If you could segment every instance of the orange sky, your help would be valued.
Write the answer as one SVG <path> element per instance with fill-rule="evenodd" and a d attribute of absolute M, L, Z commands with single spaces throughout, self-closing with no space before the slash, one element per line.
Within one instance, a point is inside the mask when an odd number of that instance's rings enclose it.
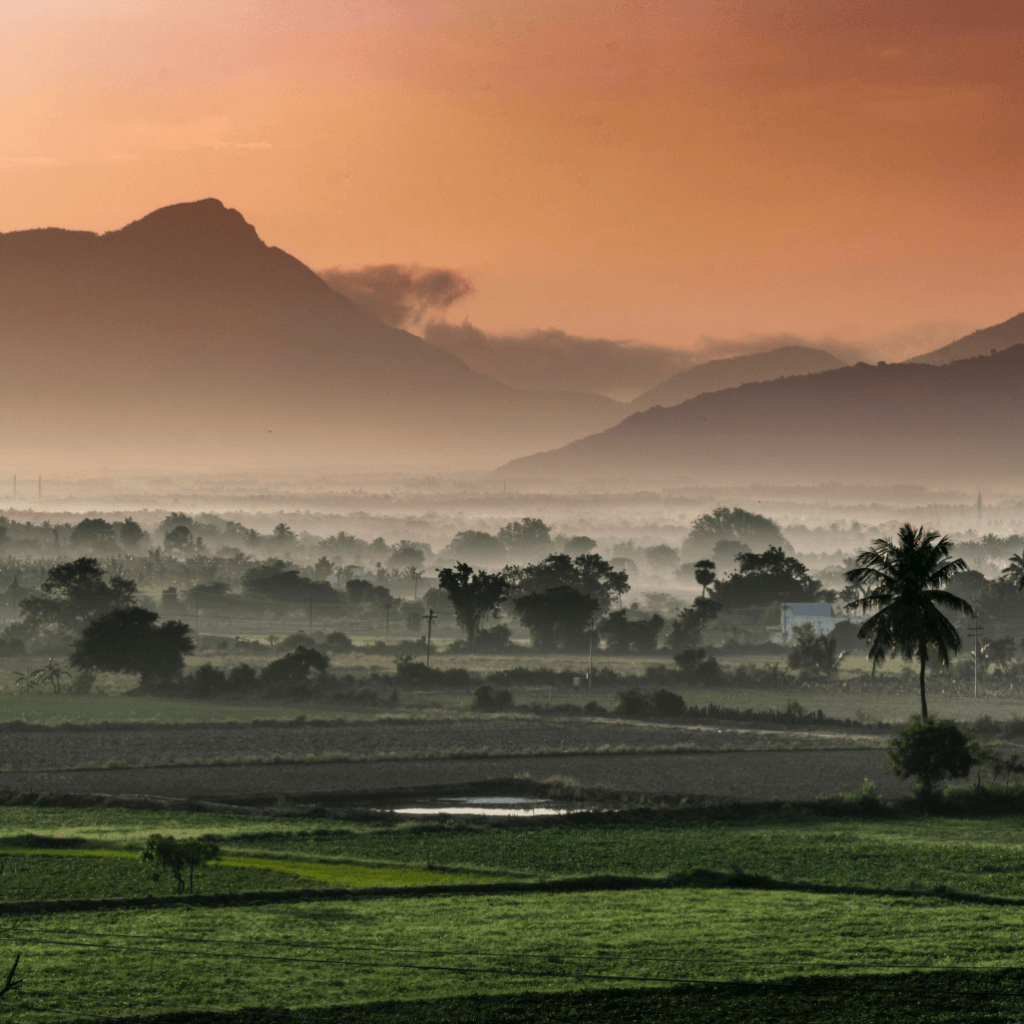
<path fill-rule="evenodd" d="M 555 326 L 574 333 L 690 347 L 702 336 L 784 331 L 865 339 L 922 323 L 993 324 L 1022 310 L 1021 188 L 1024 164 L 1024 4 L 1015 0 L 755 0 L 514 0 L 202 0 L 0 0 L 0 231 L 54 225 L 107 231 L 168 203 L 214 196 L 241 210 L 265 238 L 316 268 L 399 261 L 454 268 L 470 276 L 478 292 L 450 312 L 493 331 Z"/>

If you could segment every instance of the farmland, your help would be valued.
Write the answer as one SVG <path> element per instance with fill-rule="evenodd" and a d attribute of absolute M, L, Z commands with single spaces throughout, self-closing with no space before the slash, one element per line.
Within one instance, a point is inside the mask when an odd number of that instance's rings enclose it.
<path fill-rule="evenodd" d="M 228 1011 L 257 1006 L 328 1016 L 358 1006 L 360 1020 L 427 1019 L 450 1009 L 452 1019 L 501 1020 L 516 1007 L 527 1020 L 556 1020 L 570 994 L 579 1013 L 602 1007 L 607 1019 L 669 1019 L 682 1005 L 698 1020 L 724 1019 L 710 1009 L 730 1007 L 762 1019 L 814 1020 L 828 1006 L 830 1019 L 859 1020 L 883 992 L 892 1004 L 892 1019 L 910 1019 L 907 999 L 930 1019 L 1017 1019 L 1017 928 L 1024 889 L 1020 880 L 1016 820 L 891 816 L 875 821 L 796 811 L 709 821 L 681 818 L 632 822 L 587 816 L 574 823 L 479 825 L 274 822 L 270 830 L 253 831 L 258 821 L 231 816 L 119 810 L 10 807 L 3 812 L 1 840 L 14 889 L 6 898 L 63 899 L 151 894 L 169 890 L 148 880 L 130 849 L 150 827 L 186 834 L 202 825 L 219 836 L 224 860 L 200 871 L 198 892 L 231 894 L 256 885 L 266 898 L 249 904 L 125 906 L 4 916 L 2 949 L 21 953 L 31 984 L 15 1003 L 19 1020 L 64 1021 L 69 997 L 79 1013 L 147 1018 L 161 1011 Z M 39 851 L 16 837 L 58 826 L 76 849 Z M 394 893 L 357 898 L 359 885 L 386 878 Z M 834 1002 L 836 990 L 855 996 L 860 1010 Z M 610 884 L 617 874 L 632 890 Z M 558 879 L 578 879 L 566 892 Z"/>

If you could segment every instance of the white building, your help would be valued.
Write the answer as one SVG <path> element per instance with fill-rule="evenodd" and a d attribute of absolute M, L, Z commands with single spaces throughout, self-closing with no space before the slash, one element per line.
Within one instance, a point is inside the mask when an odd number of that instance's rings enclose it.
<path fill-rule="evenodd" d="M 849 622 L 860 623 L 866 620 L 869 616 L 850 614 L 834 615 L 831 604 L 821 603 L 809 604 L 782 604 L 780 608 L 780 628 L 771 632 L 770 639 L 776 643 L 793 643 L 793 630 L 800 626 L 809 625 L 817 635 L 828 635 L 839 622 Z"/>

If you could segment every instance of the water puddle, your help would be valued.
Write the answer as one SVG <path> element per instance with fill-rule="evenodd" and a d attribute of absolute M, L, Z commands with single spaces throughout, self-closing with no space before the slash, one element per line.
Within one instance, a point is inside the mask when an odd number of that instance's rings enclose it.
<path fill-rule="evenodd" d="M 444 803 L 425 803 L 415 806 L 389 808 L 392 813 L 414 815 L 468 815 L 529 817 L 563 815 L 570 813 L 570 808 L 552 806 L 549 800 L 526 797 L 499 796 L 497 797 L 481 797 L 447 798 Z"/>

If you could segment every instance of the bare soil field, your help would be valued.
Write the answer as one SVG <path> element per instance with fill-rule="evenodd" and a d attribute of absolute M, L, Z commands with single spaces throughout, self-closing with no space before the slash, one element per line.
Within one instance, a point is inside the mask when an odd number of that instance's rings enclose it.
<path fill-rule="evenodd" d="M 650 724 L 586 719 L 551 719 L 509 716 L 427 721 L 400 717 L 326 725 L 253 725 L 157 728 L 20 731 L 0 731 L 0 786 L 8 770 L 123 767 L 245 759 L 254 761 L 281 758 L 338 758 L 408 757 L 484 751 L 498 755 L 557 750 L 594 751 L 615 747 L 646 748 L 684 744 L 701 749 L 787 747 L 848 747 L 867 742 L 877 746 L 889 737 L 880 735 L 717 727 L 713 725 Z"/>
<path fill-rule="evenodd" d="M 141 795 L 218 800 L 288 797 L 309 794 L 355 795 L 421 787 L 466 785 L 488 780 L 507 780 L 527 775 L 535 780 L 568 779 L 586 788 L 595 787 L 648 795 L 758 801 L 804 801 L 840 792 L 857 792 L 868 777 L 884 799 L 908 795 L 913 784 L 898 780 L 888 771 L 886 752 L 877 749 L 837 750 L 706 752 L 675 754 L 572 755 L 543 757 L 461 759 L 312 764 L 141 768 L 70 771 L 3 772 L 0 787 L 9 792 L 76 794 Z"/>

